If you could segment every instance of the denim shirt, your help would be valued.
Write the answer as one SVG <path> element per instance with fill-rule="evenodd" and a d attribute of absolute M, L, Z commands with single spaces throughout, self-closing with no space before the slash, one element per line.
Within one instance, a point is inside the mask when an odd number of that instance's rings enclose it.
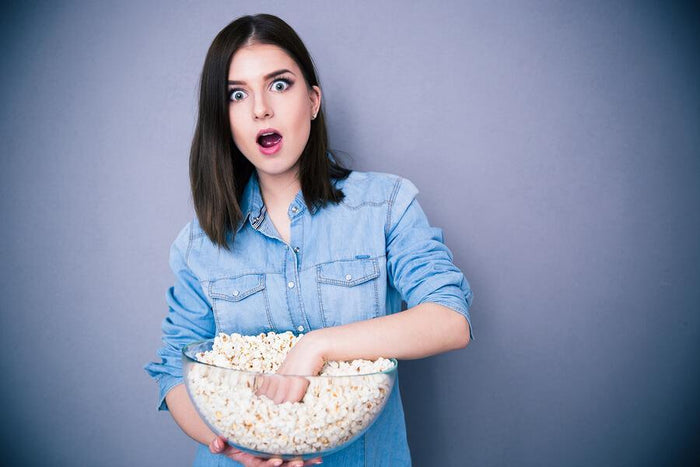
<path fill-rule="evenodd" d="M 300 191 L 289 206 L 290 240 L 288 244 L 282 240 L 266 212 L 256 175 L 251 176 L 241 199 L 243 217 L 228 251 L 213 244 L 195 219 L 183 229 L 171 247 L 170 264 L 177 280 L 167 293 L 169 312 L 162 325 L 163 345 L 158 352 L 161 362 L 147 364 L 146 371 L 157 380 L 160 388 L 159 410 L 167 410 L 164 399 L 169 389 L 182 382 L 181 348 L 190 342 L 211 338 L 220 332 L 253 335 L 269 331 L 305 333 L 316 329 L 370 319 L 400 311 L 404 300 L 409 308 L 428 301 L 443 305 L 463 315 L 471 325 L 469 310 L 473 296 L 468 282 L 452 261 L 452 254 L 443 242 L 442 230 L 431 227 L 416 198 L 418 191 L 410 181 L 394 175 L 353 171 L 348 178 L 334 182 L 346 194 L 343 202 L 309 210 Z M 326 466 L 394 466 L 411 465 L 397 378 L 397 383 L 382 414 L 365 434 L 346 448 L 323 459 Z M 204 445 L 199 447 L 195 462 L 196 466 L 239 465 L 219 455 L 212 455 Z"/>

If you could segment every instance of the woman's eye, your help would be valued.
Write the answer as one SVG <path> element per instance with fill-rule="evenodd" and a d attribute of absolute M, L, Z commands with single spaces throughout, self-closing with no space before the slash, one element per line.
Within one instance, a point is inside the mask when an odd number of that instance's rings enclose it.
<path fill-rule="evenodd" d="M 245 98 L 247 95 L 245 92 L 239 89 L 234 89 L 229 92 L 229 100 L 234 102 L 239 101 Z"/>
<path fill-rule="evenodd" d="M 271 88 L 274 92 L 275 91 L 279 92 L 284 91 L 290 87 L 291 83 L 286 79 L 278 79 L 274 81 L 273 82 Z"/>

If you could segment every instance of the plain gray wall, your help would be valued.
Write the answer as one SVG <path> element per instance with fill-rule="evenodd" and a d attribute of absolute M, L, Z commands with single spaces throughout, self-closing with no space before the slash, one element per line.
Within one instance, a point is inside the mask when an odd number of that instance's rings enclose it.
<path fill-rule="evenodd" d="M 219 30 L 241 14 L 268 12 L 281 16 L 300 32 L 319 68 L 333 147 L 349 153 L 355 169 L 399 173 L 421 188 L 420 200 L 433 224 L 443 227 L 447 242 L 475 290 L 474 343 L 466 350 L 401 365 L 409 437 L 416 466 L 625 466 L 690 465 L 699 458 L 700 388 L 700 15 L 697 3 L 511 1 L 501 2 L 69 2 L 36 2 L 2 6 L 2 133 L 0 250 L 2 255 L 1 307 L 2 465 L 189 466 L 194 446 L 165 413 L 156 413 L 157 389 L 141 368 L 154 357 L 166 308 L 164 295 L 173 278 L 167 264 L 170 242 L 193 214 L 188 185 L 188 153 L 195 120 L 197 81 L 208 45 Z"/>

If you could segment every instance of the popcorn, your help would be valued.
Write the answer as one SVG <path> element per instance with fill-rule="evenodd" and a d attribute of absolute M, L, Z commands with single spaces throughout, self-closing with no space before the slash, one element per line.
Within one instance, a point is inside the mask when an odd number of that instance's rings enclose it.
<path fill-rule="evenodd" d="M 188 391 L 200 413 L 211 427 L 237 445 L 262 453 L 299 455 L 326 451 L 350 440 L 367 428 L 386 403 L 394 382 L 393 375 L 381 373 L 394 367 L 393 361 L 382 358 L 372 361 L 359 359 L 349 362 L 330 361 L 325 363 L 319 378 L 307 378 L 309 384 L 302 401 L 277 404 L 264 395 L 255 395 L 261 380 L 260 374 L 274 374 L 282 363 L 287 353 L 301 339 L 290 332 L 278 334 L 272 332 L 255 336 L 245 336 L 235 333 L 230 335 L 222 333 L 215 338 L 211 351 L 197 353 L 196 360 L 214 366 L 192 365 L 187 374 Z M 231 368 L 245 372 L 232 372 L 221 368 Z"/>

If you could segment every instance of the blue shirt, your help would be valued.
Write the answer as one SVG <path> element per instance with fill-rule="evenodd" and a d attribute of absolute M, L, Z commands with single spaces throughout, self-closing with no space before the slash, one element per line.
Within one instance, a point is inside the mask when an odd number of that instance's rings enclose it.
<path fill-rule="evenodd" d="M 212 338 L 220 332 L 253 335 L 268 331 L 304 333 L 316 329 L 370 319 L 400 311 L 403 299 L 409 308 L 428 301 L 443 305 L 463 315 L 471 325 L 469 311 L 473 294 L 464 276 L 452 261 L 452 254 L 443 242 L 442 230 L 430 226 L 415 197 L 419 191 L 410 181 L 394 175 L 353 171 L 348 178 L 334 182 L 346 195 L 341 203 L 308 209 L 300 191 L 287 210 L 291 221 L 289 245 L 282 240 L 266 212 L 256 175 L 251 176 L 241 200 L 243 220 L 239 225 L 229 251 L 218 247 L 210 241 L 195 219 L 183 229 L 171 247 L 170 264 L 177 280 L 167 293 L 169 312 L 162 325 L 164 345 L 157 351 L 162 362 L 146 365 L 146 371 L 158 381 L 160 389 L 159 409 L 166 410 L 164 397 L 172 387 L 182 382 L 181 348 L 190 342 Z M 365 434 L 346 448 L 323 459 L 325 466 L 395 466 L 411 465 L 397 378 L 397 384 L 384 410 L 375 423 Z M 222 456 L 210 454 L 206 446 L 200 446 L 195 461 L 196 466 L 239 465 Z"/>

